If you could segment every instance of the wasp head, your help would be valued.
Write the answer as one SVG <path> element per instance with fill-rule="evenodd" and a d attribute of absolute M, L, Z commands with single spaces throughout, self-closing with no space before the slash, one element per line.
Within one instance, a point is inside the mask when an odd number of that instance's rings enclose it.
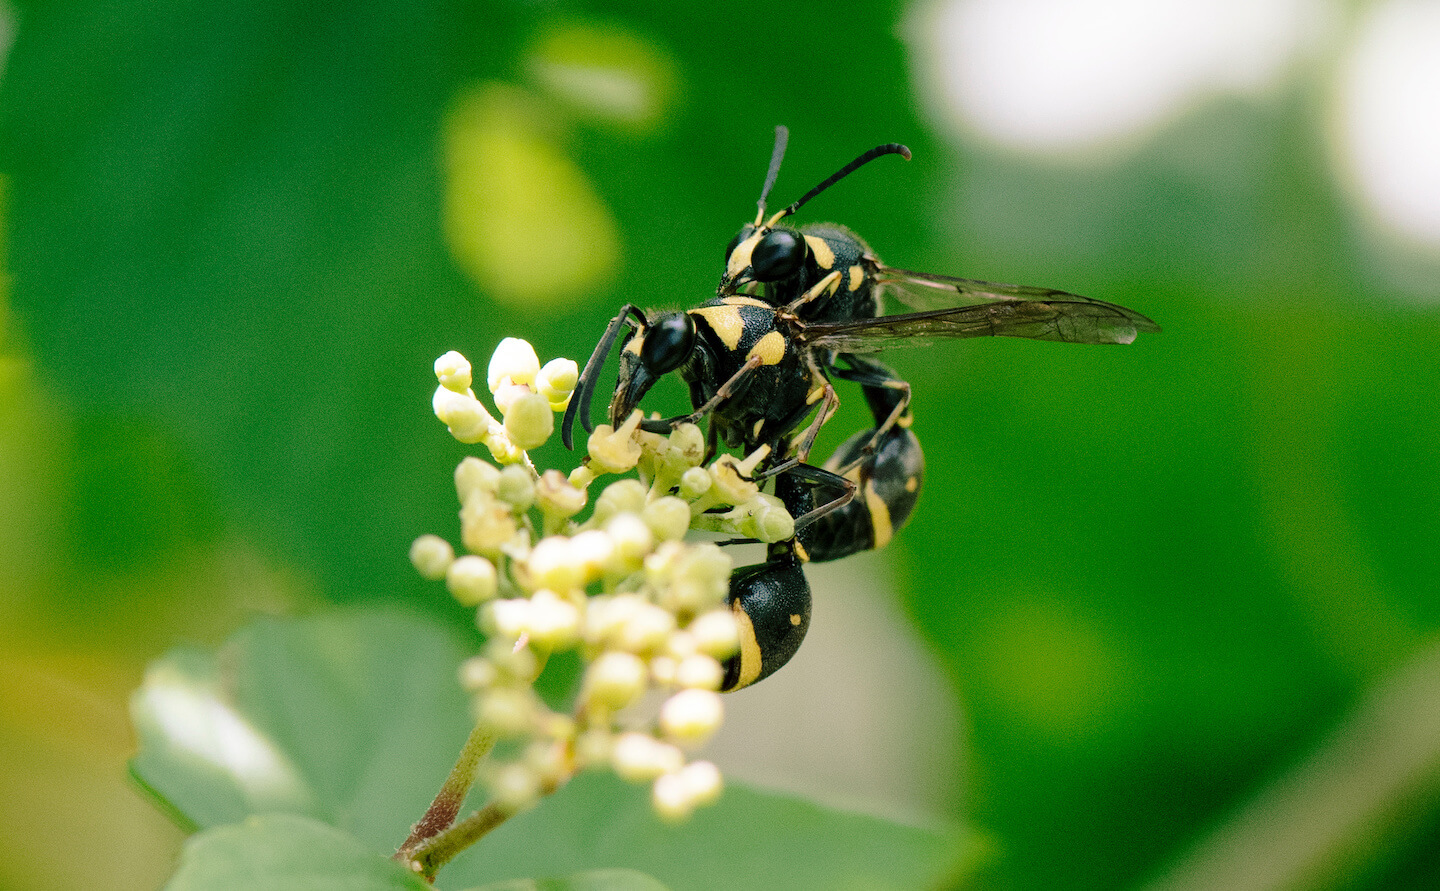
<path fill-rule="evenodd" d="M 687 312 L 672 312 L 656 317 L 651 324 L 640 327 L 625 343 L 621 351 L 616 389 L 608 413 L 613 426 L 620 426 L 639 404 L 642 398 L 660 377 L 680 367 L 694 353 L 696 341 L 695 323 Z"/>
<path fill-rule="evenodd" d="M 768 284 L 782 282 L 793 277 L 803 269 L 809 250 L 804 237 L 795 229 L 747 224 L 731 241 L 726 254 L 726 268 L 719 287 L 720 296 L 732 295 L 751 283 Z"/>

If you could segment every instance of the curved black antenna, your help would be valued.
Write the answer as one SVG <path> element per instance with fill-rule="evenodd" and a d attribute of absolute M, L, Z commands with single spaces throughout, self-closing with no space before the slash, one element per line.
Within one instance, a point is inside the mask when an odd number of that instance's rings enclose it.
<path fill-rule="evenodd" d="M 864 153 L 812 189 L 798 200 L 775 215 L 767 224 L 772 226 L 781 219 L 796 212 L 803 205 L 863 165 L 879 157 L 890 154 L 899 154 L 907 160 L 911 159 L 911 152 L 905 145 L 893 143 L 878 146 Z"/>
<path fill-rule="evenodd" d="M 779 124 L 776 128 L 776 136 L 770 164 L 758 203 L 758 211 L 755 225 L 759 226 L 764 219 L 767 199 L 777 179 L 779 170 L 788 142 L 788 128 Z"/>
<path fill-rule="evenodd" d="M 622 326 L 632 313 L 643 327 L 647 327 L 648 323 L 642 311 L 632 304 L 626 304 L 610 322 L 604 334 L 599 341 L 578 380 L 562 422 L 561 434 L 564 447 L 574 450 L 572 432 L 575 418 L 578 412 L 583 427 L 589 433 L 594 429 L 590 414 L 590 406 L 596 382 L 601 369 L 605 363 Z"/>

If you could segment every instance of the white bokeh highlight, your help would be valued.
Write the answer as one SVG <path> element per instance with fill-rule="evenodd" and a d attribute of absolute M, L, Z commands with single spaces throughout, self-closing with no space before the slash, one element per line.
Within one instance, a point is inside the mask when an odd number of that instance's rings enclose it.
<path fill-rule="evenodd" d="M 1039 152 L 1070 152 L 1108 146 L 1149 132 L 1196 102 L 1222 92 L 1261 92 L 1281 81 L 1297 54 L 1326 29 L 1330 6 L 1320 0 L 941 0 L 916 12 L 909 27 L 920 77 L 942 118 L 999 144 Z"/>
<path fill-rule="evenodd" d="M 1440 4 L 1431 0 L 1389 0 L 1369 8 L 1360 23 L 1356 37 L 1339 69 L 1334 133 L 1338 165 L 1361 202 L 1388 230 L 1431 247 L 1440 247 Z"/>

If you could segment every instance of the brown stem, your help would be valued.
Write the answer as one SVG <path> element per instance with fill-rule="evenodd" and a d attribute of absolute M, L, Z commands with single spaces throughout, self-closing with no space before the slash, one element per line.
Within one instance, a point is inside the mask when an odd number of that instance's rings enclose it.
<path fill-rule="evenodd" d="M 471 731 L 455 765 L 427 811 L 413 827 L 409 836 L 396 852 L 394 859 L 404 862 L 425 842 L 451 827 L 475 778 L 480 763 L 493 747 L 496 741 L 495 735 L 477 728 Z"/>
<path fill-rule="evenodd" d="M 511 812 L 501 808 L 496 802 L 491 802 L 482 809 L 449 827 L 416 848 L 405 860 L 425 880 L 432 883 L 438 870 L 464 850 L 502 823 L 510 816 Z"/>

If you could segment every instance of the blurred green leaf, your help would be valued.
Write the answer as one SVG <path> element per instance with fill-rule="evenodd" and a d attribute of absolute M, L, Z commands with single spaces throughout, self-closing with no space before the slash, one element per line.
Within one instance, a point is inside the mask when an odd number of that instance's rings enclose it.
<path fill-rule="evenodd" d="M 308 891 L 324 888 L 343 888 L 349 891 L 427 891 L 432 887 L 401 865 L 371 850 L 348 834 L 313 819 L 283 814 L 250 817 L 242 823 L 214 828 L 194 836 L 186 844 L 178 870 L 166 887 L 167 891 Z"/>
<path fill-rule="evenodd" d="M 561 879 L 520 879 L 487 884 L 471 891 L 666 891 L 666 887 L 656 880 L 639 872 L 623 869 L 606 869 L 577 874 Z"/>

